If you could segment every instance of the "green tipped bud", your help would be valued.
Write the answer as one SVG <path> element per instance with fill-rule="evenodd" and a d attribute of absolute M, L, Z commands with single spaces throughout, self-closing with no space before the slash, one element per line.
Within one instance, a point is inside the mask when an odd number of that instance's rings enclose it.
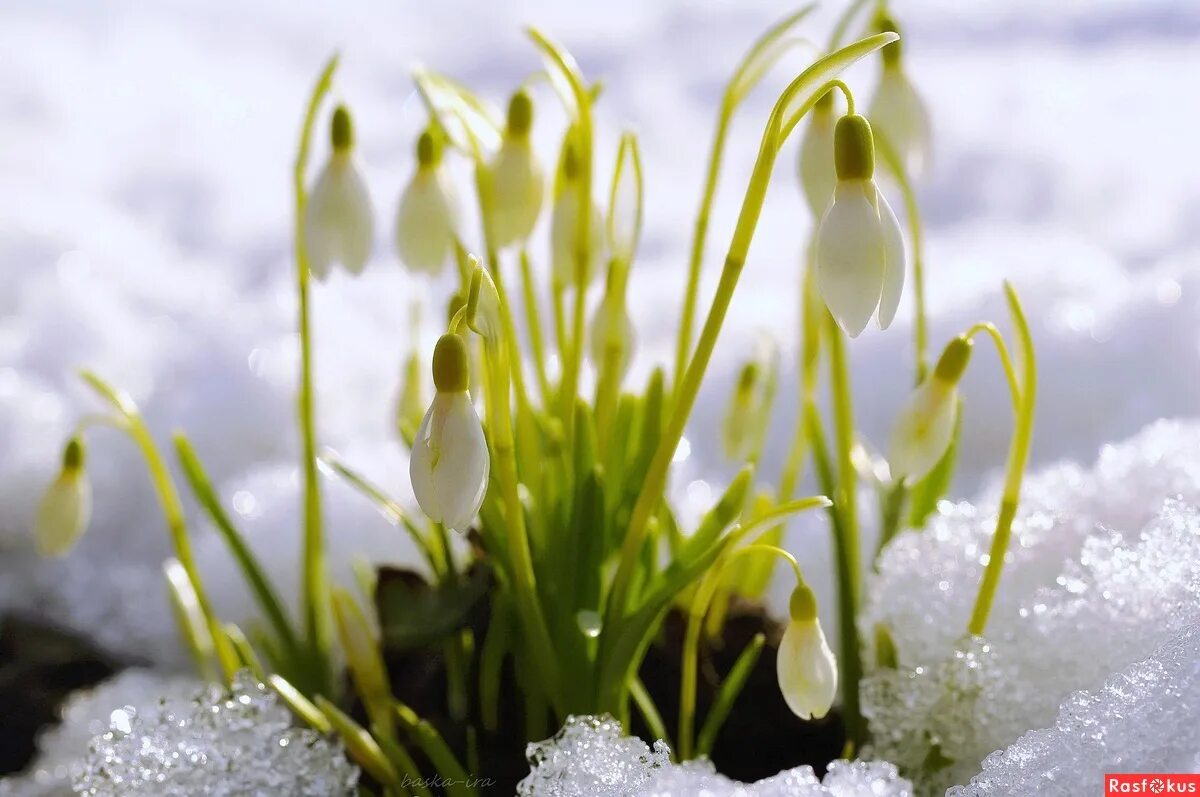
<path fill-rule="evenodd" d="M 348 152 L 354 145 L 354 130 L 351 116 L 345 105 L 338 105 L 333 114 L 331 125 L 331 143 L 335 152 Z"/>
<path fill-rule="evenodd" d="M 434 383 L 437 390 L 444 393 L 457 393 L 467 391 L 469 384 L 469 373 L 468 356 L 465 343 L 460 335 L 447 333 L 439 339 L 434 349 L 432 369 Z"/>
<path fill-rule="evenodd" d="M 519 90 L 511 96 L 508 109 L 506 130 L 508 135 L 514 137 L 526 137 L 531 129 L 533 118 L 533 106 L 531 98 L 524 90 Z"/>
<path fill-rule="evenodd" d="M 839 180 L 867 180 L 873 177 L 875 159 L 873 137 L 870 125 L 864 116 L 854 114 L 847 114 L 838 121 L 835 130 L 834 149 L 836 173 Z"/>
<path fill-rule="evenodd" d="M 970 338 L 960 335 L 951 340 L 944 349 L 935 367 L 934 378 L 949 384 L 957 384 L 968 365 L 973 347 L 973 343 Z"/>
<path fill-rule="evenodd" d="M 902 55 L 902 39 L 884 46 L 881 50 L 881 55 L 885 66 L 898 66 Z M 894 18 L 887 14 L 881 14 L 877 20 L 877 28 L 880 33 L 892 32 L 900 34 L 900 30 Z"/>
<path fill-rule="evenodd" d="M 430 130 L 425 130 L 417 140 L 416 153 L 419 165 L 423 168 L 430 167 L 435 167 L 440 163 L 442 154 L 442 144 L 440 138 Z"/>
<path fill-rule="evenodd" d="M 816 620 L 818 616 L 818 609 L 815 594 L 807 585 L 802 583 L 796 587 L 791 596 L 789 603 L 789 609 L 790 619 L 794 622 L 810 622 Z"/>
<path fill-rule="evenodd" d="M 62 471 L 66 474 L 78 472 L 83 470 L 85 463 L 85 449 L 82 437 L 76 436 L 70 439 L 64 449 L 62 463 Z"/>

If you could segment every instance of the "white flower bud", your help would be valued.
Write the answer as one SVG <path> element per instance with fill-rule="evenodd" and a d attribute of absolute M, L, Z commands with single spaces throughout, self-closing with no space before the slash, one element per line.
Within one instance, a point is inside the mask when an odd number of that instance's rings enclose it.
<path fill-rule="evenodd" d="M 836 697 L 838 678 L 837 661 L 828 644 L 818 619 L 815 598 L 807 586 L 802 584 L 794 591 L 791 601 L 791 618 L 780 642 L 777 657 L 777 676 L 780 689 L 791 711 L 801 719 L 821 719 L 828 713 Z"/>
<path fill-rule="evenodd" d="M 906 269 L 904 244 L 897 217 L 873 181 L 874 155 L 870 127 L 862 116 L 846 115 L 838 123 L 835 133 L 835 163 L 838 179 L 833 201 L 824 214 L 817 233 L 816 260 L 818 290 L 837 322 L 850 337 L 858 337 L 874 314 L 882 330 L 890 325 L 899 306 Z"/>
<path fill-rule="evenodd" d="M 619 313 L 610 312 L 610 300 L 606 297 L 597 308 L 591 322 L 589 331 L 590 343 L 589 353 L 593 366 L 598 372 L 603 369 L 606 357 L 613 351 L 618 355 L 618 373 L 621 378 L 626 374 L 631 363 L 636 340 L 635 330 L 626 308 L 622 306 Z"/>
<path fill-rule="evenodd" d="M 911 177 L 919 177 L 928 169 L 931 158 L 931 124 L 927 108 L 908 78 L 901 61 L 902 42 L 897 41 L 883 48 L 881 74 L 867 114 L 875 127 L 893 148 Z M 880 25 L 881 30 L 897 30 L 894 21 L 885 18 Z"/>
<path fill-rule="evenodd" d="M 361 273 L 371 252 L 374 234 L 373 208 L 366 185 L 353 152 L 353 129 L 349 114 L 343 105 L 335 110 L 332 125 L 333 151 L 312 189 L 305 209 L 303 234 L 311 272 L 317 279 L 325 279 L 336 261 L 352 274 Z"/>
<path fill-rule="evenodd" d="M 91 489 L 84 467 L 84 450 L 81 438 L 71 438 L 64 451 L 62 469 L 43 495 L 37 511 L 34 530 L 36 543 L 39 553 L 44 556 L 62 556 L 70 551 L 87 528 L 91 514 Z"/>
<path fill-rule="evenodd" d="M 452 184 L 440 168 L 441 151 L 439 142 L 428 130 L 420 138 L 417 146 L 418 166 L 400 199 L 396 218 L 395 241 L 400 259 L 411 271 L 439 275 L 453 252 L 458 233 L 458 203 Z"/>
<path fill-rule="evenodd" d="M 829 91 L 817 102 L 810 114 L 810 120 L 801 143 L 798 165 L 799 178 L 806 200 L 815 219 L 819 220 L 827 209 L 833 196 L 837 181 L 834 163 L 834 134 L 835 120 L 833 110 L 833 92 Z"/>
<path fill-rule="evenodd" d="M 532 104 L 525 91 L 518 91 L 510 101 L 507 129 L 500 147 L 489 164 L 491 231 L 499 248 L 526 241 L 531 233 L 539 216 L 545 192 L 545 174 L 531 146 L 529 131 L 532 121 Z"/>
<path fill-rule="evenodd" d="M 438 341 L 433 358 L 433 375 L 437 393 L 417 432 L 415 444 L 410 455 L 410 477 L 416 499 L 426 515 L 456 531 L 465 531 L 478 513 L 487 489 L 490 466 L 490 460 L 482 426 L 468 392 L 469 369 L 465 344 L 457 334 L 446 334 Z"/>
<path fill-rule="evenodd" d="M 889 467 L 893 480 L 918 481 L 932 471 L 951 445 L 958 412 L 958 382 L 968 363 L 972 345 L 970 339 L 961 336 L 951 341 L 942 354 L 933 372 L 912 393 L 898 415 L 891 437 L 889 451 Z"/>
<path fill-rule="evenodd" d="M 642 224 L 642 210 L 643 190 L 640 157 L 636 136 L 626 131 L 622 136 L 617 158 L 610 198 L 607 233 L 607 243 L 614 259 L 626 265 L 632 262 L 640 239 Z"/>
<path fill-rule="evenodd" d="M 562 286 L 574 286 L 576 282 L 576 246 L 581 218 L 579 193 L 569 186 L 555 200 L 552 213 L 551 241 L 552 249 L 552 279 Z M 588 283 L 594 283 L 600 274 L 603 255 L 602 237 L 604 233 L 603 220 L 600 210 L 593 200 L 590 207 L 591 217 L 589 227 L 588 266 Z"/>

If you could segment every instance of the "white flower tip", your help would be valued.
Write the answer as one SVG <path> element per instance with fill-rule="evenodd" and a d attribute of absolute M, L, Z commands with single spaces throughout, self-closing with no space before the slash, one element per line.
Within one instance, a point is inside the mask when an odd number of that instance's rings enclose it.
<path fill-rule="evenodd" d="M 489 479 L 490 461 L 482 426 L 467 391 L 438 392 L 418 429 L 410 458 L 410 477 L 417 502 L 428 517 L 456 531 L 465 531 L 474 519 L 483 501 Z"/>
<path fill-rule="evenodd" d="M 71 550 L 85 531 L 90 521 L 91 509 L 91 495 L 90 484 L 80 468 L 65 469 L 48 488 L 39 505 L 35 521 L 34 533 L 36 546 L 40 555 L 48 557 L 61 557 Z"/>
<path fill-rule="evenodd" d="M 785 701 L 794 714 L 802 719 L 820 719 L 829 712 L 836 697 L 838 678 L 836 658 L 829 647 L 819 621 L 815 618 L 790 621 L 786 628 L 778 650 L 777 669 L 778 682 Z"/>

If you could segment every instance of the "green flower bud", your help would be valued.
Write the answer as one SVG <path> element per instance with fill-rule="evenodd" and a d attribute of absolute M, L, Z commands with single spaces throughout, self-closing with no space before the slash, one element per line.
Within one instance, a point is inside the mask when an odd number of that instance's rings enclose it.
<path fill-rule="evenodd" d="M 868 180 L 873 178 L 875 157 L 873 137 L 870 125 L 864 116 L 854 114 L 847 114 L 840 119 L 835 127 L 834 148 L 835 169 L 839 180 Z"/>
<path fill-rule="evenodd" d="M 467 391 L 469 386 L 469 369 L 467 349 L 462 337 L 456 334 L 445 334 L 438 341 L 434 349 L 432 368 L 434 385 L 439 392 L 454 393 Z"/>

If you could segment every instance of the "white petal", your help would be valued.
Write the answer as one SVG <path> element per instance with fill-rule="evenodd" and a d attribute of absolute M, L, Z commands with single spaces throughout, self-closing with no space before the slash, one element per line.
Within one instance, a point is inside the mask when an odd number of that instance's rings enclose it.
<path fill-rule="evenodd" d="M 877 205 L 884 243 L 885 259 L 885 272 L 877 319 L 882 329 L 887 329 L 893 321 L 899 306 L 903 290 L 907 268 L 905 246 L 898 220 L 882 192 L 877 192 Z"/>
<path fill-rule="evenodd" d="M 545 176 L 527 140 L 506 139 L 490 164 L 492 230 L 497 246 L 504 247 L 526 240 L 536 224 L 545 192 Z"/>
<path fill-rule="evenodd" d="M 617 318 L 610 314 L 607 300 L 601 302 L 592 318 L 589 330 L 590 345 L 588 354 L 597 373 L 603 369 L 606 352 L 615 349 L 619 355 L 617 374 L 623 379 L 632 360 L 636 337 L 635 328 L 625 307 Z"/>
<path fill-rule="evenodd" d="M 891 436 L 888 460 L 892 477 L 897 480 L 918 481 L 932 470 L 950 446 L 958 410 L 957 391 L 936 378 L 928 378 L 914 390 L 899 413 Z"/>
<path fill-rule="evenodd" d="M 863 331 L 879 303 L 882 290 L 885 268 L 884 240 L 878 213 L 866 194 L 867 189 L 874 191 L 874 185 L 860 181 L 844 181 L 838 183 L 833 201 L 822 220 L 817 236 L 817 287 L 834 318 L 850 337 L 855 337 Z"/>
<path fill-rule="evenodd" d="M 801 144 L 799 163 L 799 176 L 806 200 L 815 218 L 819 220 L 828 207 L 834 193 L 837 181 L 834 159 L 834 124 L 832 112 L 824 111 L 814 111 Z"/>
<path fill-rule="evenodd" d="M 419 428 L 410 459 L 410 475 L 415 496 L 422 509 L 431 519 L 457 531 L 464 531 L 475 518 L 486 491 L 490 467 L 490 460 L 481 424 L 467 392 L 438 393 Z"/>
<path fill-rule="evenodd" d="M 575 244 L 579 226 L 579 203 L 578 192 L 567 186 L 555 202 L 552 214 L 551 241 L 551 261 L 553 278 L 559 285 L 574 286 L 576 273 L 575 254 Z M 591 206 L 591 218 L 589 228 L 589 248 L 588 279 L 589 285 L 600 275 L 604 232 L 603 217 L 594 201 Z"/>
<path fill-rule="evenodd" d="M 329 273 L 333 262 L 339 262 L 353 273 L 359 273 L 369 257 L 374 237 L 373 211 L 368 191 L 356 162 L 349 155 L 334 155 L 322 171 L 312 190 L 306 208 L 304 234 L 310 262 L 310 271 L 319 279 L 324 279 Z"/>
<path fill-rule="evenodd" d="M 395 240 L 400 259 L 411 270 L 435 275 L 440 273 L 452 252 L 457 232 L 457 202 L 450 183 L 437 169 L 419 167 L 402 194 L 396 217 Z"/>
<path fill-rule="evenodd" d="M 38 507 L 34 530 L 37 548 L 43 556 L 60 556 L 70 551 L 86 529 L 91 516 L 91 490 L 89 481 L 81 474 L 60 474 L 46 491 Z"/>
<path fill-rule="evenodd" d="M 779 645 L 777 663 L 777 677 L 781 692 L 792 712 L 802 719 L 825 717 L 836 697 L 838 676 L 836 659 L 829 647 L 819 621 L 794 621 L 788 623 Z"/>
<path fill-rule="evenodd" d="M 928 166 L 930 143 L 930 125 L 927 109 L 903 70 L 895 66 L 887 66 L 882 71 L 880 80 L 867 113 L 867 117 L 875 129 L 884 136 L 900 157 L 911 177 L 919 177 Z"/>

